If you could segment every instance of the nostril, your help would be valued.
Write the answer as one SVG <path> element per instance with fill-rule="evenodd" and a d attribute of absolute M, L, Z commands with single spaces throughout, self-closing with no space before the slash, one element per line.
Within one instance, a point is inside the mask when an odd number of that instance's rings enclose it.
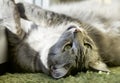
<path fill-rule="evenodd" d="M 55 66 L 51 66 L 51 70 L 56 70 L 57 68 Z"/>

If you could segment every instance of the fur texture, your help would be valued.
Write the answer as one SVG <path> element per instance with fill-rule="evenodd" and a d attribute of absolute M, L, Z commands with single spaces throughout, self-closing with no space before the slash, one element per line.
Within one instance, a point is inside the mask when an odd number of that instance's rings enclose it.
<path fill-rule="evenodd" d="M 85 2 L 76 3 L 76 6 L 70 14 L 66 12 L 71 10 L 71 5 L 63 6 L 68 10 L 61 12 L 55 13 L 52 8 L 50 9 L 51 11 L 43 9 L 37 6 L 26 3 L 20 3 L 16 4 L 16 6 L 12 7 L 14 11 L 18 10 L 13 8 L 17 6 L 18 9 L 19 13 L 17 17 L 18 21 L 15 21 L 16 23 L 15 24 L 20 24 L 19 29 L 21 32 L 25 33 L 21 38 L 18 34 L 14 32 L 14 29 L 18 30 L 18 28 L 14 28 L 12 31 L 13 26 L 9 27 L 5 25 L 3 25 L 7 27 L 7 33 L 9 45 L 10 46 L 8 47 L 13 49 L 9 49 L 9 59 L 13 73 L 14 71 L 21 72 L 43 72 L 55 78 L 60 78 L 66 76 L 70 74 L 76 74 L 77 72 L 89 70 L 102 71 L 109 72 L 108 68 L 107 68 L 106 64 L 112 66 L 118 66 L 120 65 L 119 44 L 120 39 L 119 36 L 119 26 L 120 25 L 116 26 L 117 22 L 119 24 L 118 16 L 119 16 L 117 9 L 119 6 L 115 1 L 113 5 L 104 4 L 104 6 L 100 6 L 103 4 L 97 4 L 96 7 L 93 7 L 93 4 L 97 2 L 89 1 L 83 1 Z M 116 4 L 115 11 L 110 16 L 107 12 L 111 10 L 109 9 L 112 7 L 113 9 L 115 4 Z M 80 13 L 76 13 L 77 10 L 78 12 L 78 7 L 80 7 L 79 9 Z M 84 5 L 88 6 L 84 8 Z M 73 3 L 72 7 L 75 6 Z M 64 8 L 60 6 L 59 6 L 57 7 Z M 116 17 L 112 15 L 116 15 L 117 17 Z M 113 28 L 114 26 L 118 28 Z M 19 16 L 20 13 L 21 19 Z M 19 21 L 21 22 L 19 23 L 17 22 Z M 55 7 L 58 9 L 56 6 Z M 103 14 L 106 13 L 105 15 Z"/>

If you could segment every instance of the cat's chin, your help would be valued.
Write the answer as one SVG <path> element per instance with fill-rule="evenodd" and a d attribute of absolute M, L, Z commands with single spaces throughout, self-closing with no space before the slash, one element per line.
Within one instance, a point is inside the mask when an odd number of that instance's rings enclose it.
<path fill-rule="evenodd" d="M 67 70 L 64 68 L 58 68 L 60 69 L 52 70 L 51 75 L 53 78 L 58 79 L 63 77 L 66 76 L 66 75 L 68 71 L 69 70 Z"/>

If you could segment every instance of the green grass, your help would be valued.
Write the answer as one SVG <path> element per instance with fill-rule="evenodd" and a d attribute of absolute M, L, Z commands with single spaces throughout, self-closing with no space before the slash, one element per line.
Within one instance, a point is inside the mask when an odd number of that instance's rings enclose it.
<path fill-rule="evenodd" d="M 120 67 L 116 67 L 118 68 L 113 68 L 109 69 L 112 71 L 110 72 L 112 73 L 108 74 L 101 72 L 103 73 L 91 72 L 90 71 L 86 73 L 79 73 L 75 76 L 69 76 L 65 78 L 58 79 L 58 80 L 51 78 L 51 77 L 44 74 L 38 73 L 32 74 L 34 73 L 24 74 L 19 73 L 13 74 L 7 73 L 4 75 L 0 76 L 0 83 L 120 83 Z"/>

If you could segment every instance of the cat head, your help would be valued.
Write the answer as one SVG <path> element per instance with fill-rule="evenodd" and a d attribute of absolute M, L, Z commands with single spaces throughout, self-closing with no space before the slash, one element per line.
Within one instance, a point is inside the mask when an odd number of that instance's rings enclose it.
<path fill-rule="evenodd" d="M 76 26 L 70 26 L 61 36 L 57 42 L 57 43 L 52 46 L 49 51 L 48 56 L 48 66 L 50 70 L 50 75 L 54 78 L 59 78 L 64 77 L 70 74 L 75 75 L 77 72 L 89 70 L 102 71 L 108 72 L 109 71 L 106 66 L 105 63 L 102 62 L 101 57 L 100 57 L 96 46 L 92 39 L 91 39 L 87 33 L 83 28 L 79 28 Z"/>

